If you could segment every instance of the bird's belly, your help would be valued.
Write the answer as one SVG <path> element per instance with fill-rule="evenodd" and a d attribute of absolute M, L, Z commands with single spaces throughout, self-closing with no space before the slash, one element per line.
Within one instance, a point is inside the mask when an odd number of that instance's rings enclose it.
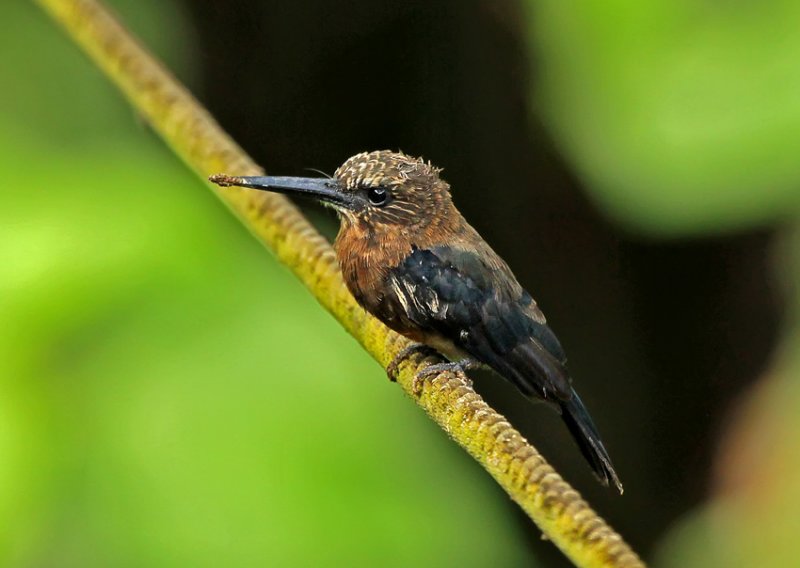
<path fill-rule="evenodd" d="M 383 278 L 377 278 L 371 279 L 363 276 L 358 278 L 345 278 L 348 287 L 358 303 L 367 311 L 380 320 L 390 328 L 414 341 L 427 345 L 434 348 L 451 361 L 458 361 L 469 358 L 469 354 L 459 348 L 450 340 L 442 335 L 421 329 L 414 322 L 407 312 L 408 303 L 402 301 Z"/>
<path fill-rule="evenodd" d="M 427 334 L 419 334 L 422 336 L 415 340 L 434 348 L 446 357 L 449 361 L 458 361 L 469 358 L 470 355 L 458 347 L 450 340 L 440 335 L 429 333 Z"/>

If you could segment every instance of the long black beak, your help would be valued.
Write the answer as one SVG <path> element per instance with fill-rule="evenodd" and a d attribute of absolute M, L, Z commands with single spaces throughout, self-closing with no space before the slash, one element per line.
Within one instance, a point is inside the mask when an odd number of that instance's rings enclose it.
<path fill-rule="evenodd" d="M 209 177 L 210 181 L 222 187 L 237 186 L 271 192 L 308 197 L 342 208 L 348 208 L 352 206 L 352 200 L 348 194 L 342 191 L 335 179 L 292 177 L 266 176 L 249 176 L 239 177 L 222 174 L 216 174 Z"/>

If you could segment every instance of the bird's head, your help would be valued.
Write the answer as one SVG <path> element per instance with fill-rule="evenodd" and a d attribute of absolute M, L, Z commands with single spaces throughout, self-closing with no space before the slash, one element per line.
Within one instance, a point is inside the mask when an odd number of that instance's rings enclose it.
<path fill-rule="evenodd" d="M 440 170 L 421 159 L 390 151 L 375 151 L 357 154 L 344 162 L 336 171 L 332 178 L 281 177 L 268 176 L 236 177 L 221 175 L 211 176 L 210 180 L 222 186 L 238 186 L 286 194 L 311 197 L 335 209 L 345 223 L 365 227 L 386 227 L 390 228 L 424 226 L 443 212 L 451 203 L 448 184 L 439 177 Z"/>

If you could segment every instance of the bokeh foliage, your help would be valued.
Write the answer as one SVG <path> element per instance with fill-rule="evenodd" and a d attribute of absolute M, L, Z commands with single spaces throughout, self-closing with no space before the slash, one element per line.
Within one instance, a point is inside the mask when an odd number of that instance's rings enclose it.
<path fill-rule="evenodd" d="M 668 567 L 693 566 L 720 568 L 731 566 L 774 567 L 793 566 L 797 561 L 796 540 L 800 525 L 800 435 L 800 322 L 800 285 L 800 233 L 795 232 L 787 241 L 780 257 L 793 281 L 792 324 L 778 351 L 774 366 L 741 402 L 731 421 L 718 456 L 712 497 L 707 504 L 691 514 L 667 536 L 659 554 L 659 565 Z"/>
<path fill-rule="evenodd" d="M 796 63 L 800 58 L 800 3 L 792 0 L 771 0 L 763 2 L 714 2 L 691 0 L 631 0 L 572 2 L 545 0 L 530 3 L 534 24 L 533 43 L 537 62 L 541 64 L 538 101 L 559 145 L 584 177 L 587 188 L 607 212 L 630 227 L 661 235 L 707 234 L 761 224 L 800 210 L 800 72 Z"/>
<path fill-rule="evenodd" d="M 531 2 L 541 80 L 535 97 L 542 116 L 599 205 L 629 229 L 653 235 L 684 238 L 699 234 L 711 235 L 778 221 L 795 226 L 800 214 L 800 108 L 800 3 L 784 0 L 761 2 L 632 1 L 571 3 L 547 1 Z M 800 436 L 800 381 L 800 311 L 800 239 L 786 235 L 775 257 L 775 272 L 792 306 L 789 328 L 778 349 L 771 370 L 743 397 L 723 433 L 709 503 L 686 517 L 665 540 L 657 559 L 660 566 L 787 566 L 796 564 L 796 535 L 800 527 Z"/>
<path fill-rule="evenodd" d="M 274 262 L 142 124 L 105 80 L 32 3 L 2 3 L 0 20 L 6 23 L 0 42 L 0 73 L 7 78 L 0 95 L 0 153 L 4 175 L 0 213 L 0 536 L 0 563 L 13 566 L 354 565 L 511 565 L 527 554 L 500 491 L 417 410 L 283 268 Z M 182 47 L 191 43 L 169 3 L 134 1 L 113 3 L 145 41 L 181 69 Z"/>

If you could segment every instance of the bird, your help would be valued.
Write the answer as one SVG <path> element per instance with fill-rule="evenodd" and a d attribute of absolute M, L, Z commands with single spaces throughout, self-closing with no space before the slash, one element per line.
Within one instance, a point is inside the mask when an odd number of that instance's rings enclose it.
<path fill-rule="evenodd" d="M 400 353 L 393 364 L 416 350 L 437 350 L 449 361 L 428 367 L 426 372 L 487 367 L 512 383 L 528 399 L 547 402 L 555 408 L 600 482 L 607 486 L 612 482 L 622 494 L 622 485 L 588 410 L 573 387 L 564 350 L 535 300 L 521 285 L 509 267 L 464 218 L 453 203 L 449 184 L 441 177 L 442 170 L 423 159 L 388 150 L 359 153 L 347 159 L 331 177 L 315 178 L 302 177 L 213 175 L 208 179 L 220 186 L 235 186 L 312 198 L 336 210 L 341 224 L 333 245 L 345 284 L 358 304 L 390 328 L 415 342 Z"/>

